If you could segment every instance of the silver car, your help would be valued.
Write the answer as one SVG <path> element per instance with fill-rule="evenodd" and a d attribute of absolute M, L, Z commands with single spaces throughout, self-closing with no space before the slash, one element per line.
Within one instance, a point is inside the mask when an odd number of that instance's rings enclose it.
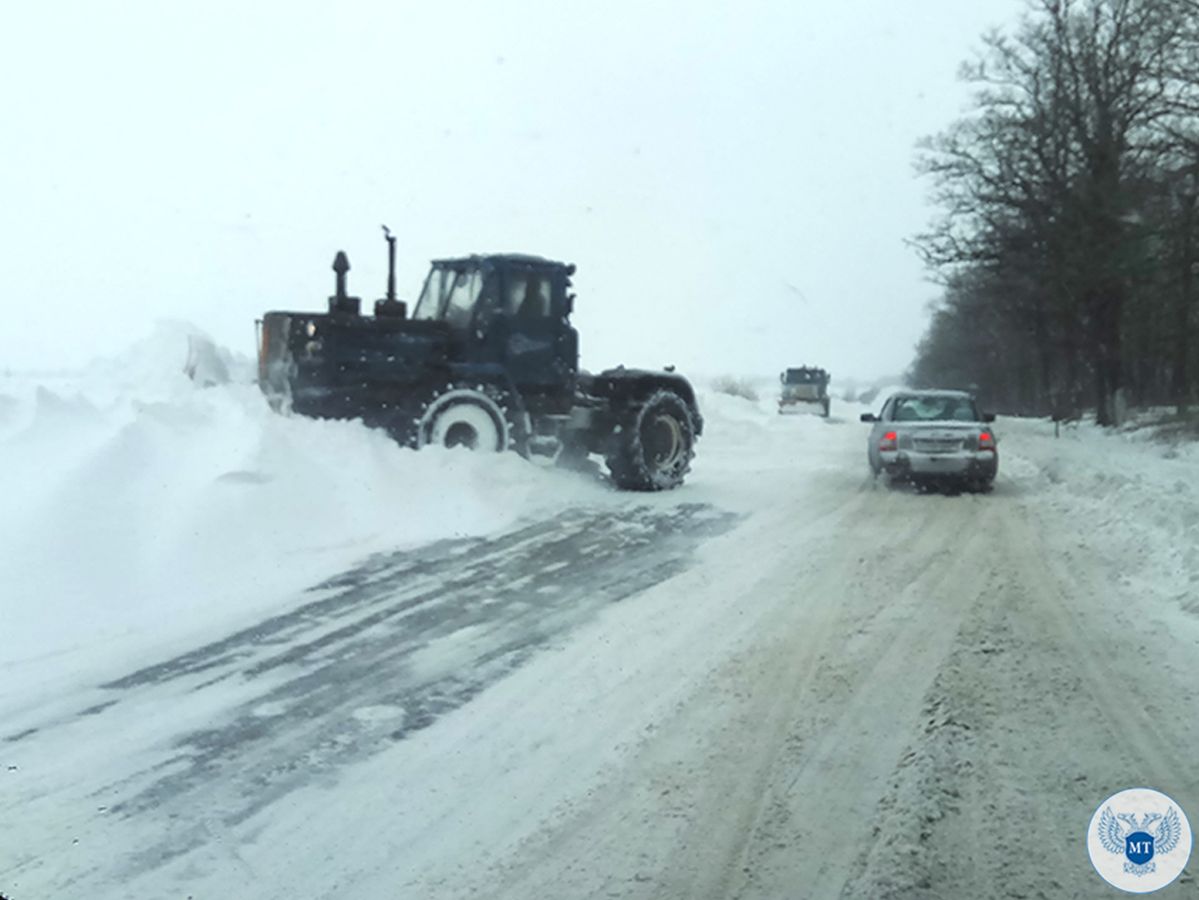
<path fill-rule="evenodd" d="M 972 396 L 962 391 L 922 390 L 895 393 L 888 398 L 878 416 L 868 413 L 861 415 L 861 421 L 874 423 L 868 441 L 868 462 L 875 477 L 884 471 L 894 480 L 907 480 L 918 486 L 954 484 L 980 491 L 989 491 L 998 469 L 997 438 L 991 424 L 995 417 L 991 413 L 980 414 Z"/>

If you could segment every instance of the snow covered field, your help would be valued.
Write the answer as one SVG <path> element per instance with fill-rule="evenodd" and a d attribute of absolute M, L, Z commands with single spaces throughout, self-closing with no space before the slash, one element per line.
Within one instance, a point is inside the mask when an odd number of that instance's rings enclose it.
<path fill-rule="evenodd" d="M 1032 421 L 1000 421 L 1001 474 L 992 495 L 924 496 L 870 482 L 857 406 L 835 402 L 830 422 L 709 391 L 700 396 L 708 426 L 688 485 L 667 495 L 619 495 L 595 477 L 461 452 L 410 452 L 357 425 L 273 416 L 252 385 L 248 363 L 218 353 L 230 382 L 200 389 L 178 371 L 187 330 L 173 326 L 90 372 L 0 376 L 0 624 L 0 817 L 0 891 L 13 900 L 52 898 L 862 897 L 1095 897 L 1110 893 L 1089 867 L 1084 834 L 1095 805 L 1118 789 L 1146 784 L 1168 793 L 1199 821 L 1199 693 L 1199 454 L 1123 435 Z M 1164 896 L 1192 896 L 1196 881 L 1187 873 Z"/>

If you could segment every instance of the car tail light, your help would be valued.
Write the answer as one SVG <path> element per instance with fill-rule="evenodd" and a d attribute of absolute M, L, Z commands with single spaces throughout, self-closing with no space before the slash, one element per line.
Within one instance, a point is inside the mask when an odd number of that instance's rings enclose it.
<path fill-rule="evenodd" d="M 995 450 L 995 440 L 993 434 L 988 431 L 983 431 L 979 434 L 978 441 L 978 450 Z"/>
<path fill-rule="evenodd" d="M 897 434 L 894 430 L 885 433 L 880 443 L 879 449 L 882 451 L 893 451 L 897 450 Z"/>

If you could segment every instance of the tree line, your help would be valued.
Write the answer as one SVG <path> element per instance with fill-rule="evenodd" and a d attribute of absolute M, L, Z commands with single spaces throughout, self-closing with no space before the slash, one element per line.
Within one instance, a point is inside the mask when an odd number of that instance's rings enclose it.
<path fill-rule="evenodd" d="M 1199 275 L 1199 0 L 1032 0 L 1016 27 L 986 34 L 976 58 L 963 66 L 962 76 L 974 87 L 970 110 L 946 129 L 920 143 L 917 168 L 930 182 L 937 216 L 913 242 L 944 288 L 908 376 L 916 386 L 968 386 L 1001 412 L 1070 418 L 1092 408 L 1099 425 L 1118 424 L 1124 405 L 1177 405 L 1182 412 L 1199 389 L 1199 343 L 1194 332 Z"/>

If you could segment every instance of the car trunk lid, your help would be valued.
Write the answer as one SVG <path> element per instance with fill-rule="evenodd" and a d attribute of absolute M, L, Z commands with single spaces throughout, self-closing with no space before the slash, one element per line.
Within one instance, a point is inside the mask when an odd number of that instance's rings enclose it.
<path fill-rule="evenodd" d="M 895 429 L 899 435 L 899 448 L 925 453 L 940 454 L 949 454 L 974 449 L 977 445 L 978 435 L 981 427 L 978 423 L 938 422 L 915 422 L 895 423 Z"/>

